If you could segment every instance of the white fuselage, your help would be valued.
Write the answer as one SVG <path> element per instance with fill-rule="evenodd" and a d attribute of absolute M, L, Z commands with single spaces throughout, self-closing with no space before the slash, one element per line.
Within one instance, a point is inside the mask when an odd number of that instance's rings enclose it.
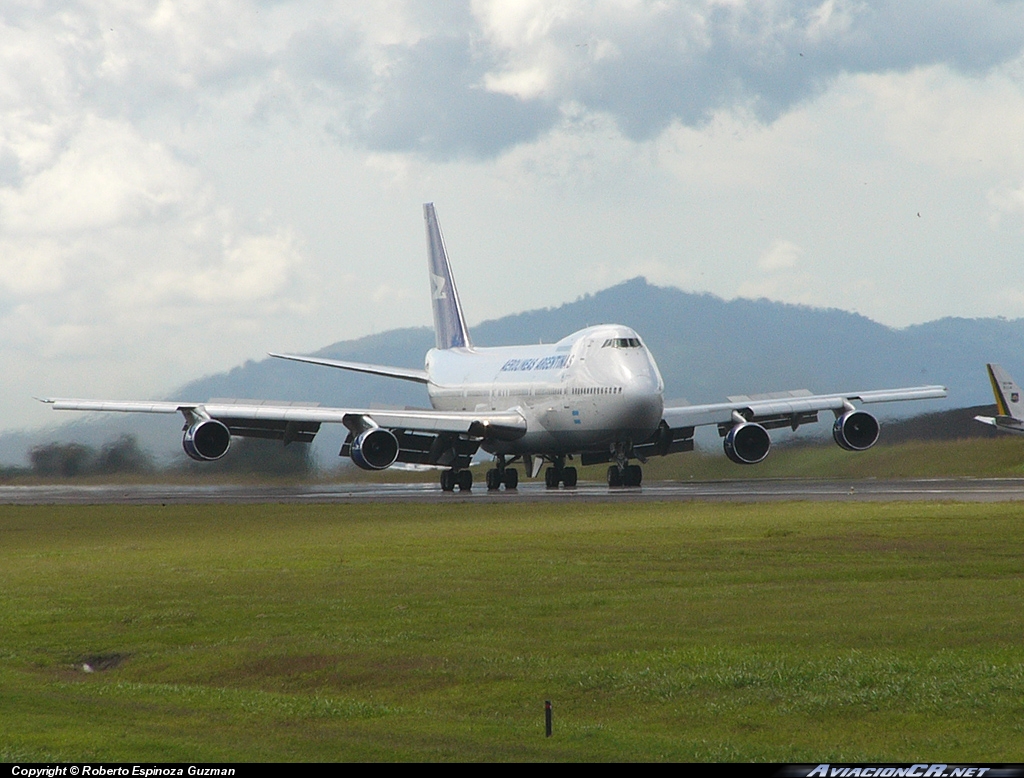
<path fill-rule="evenodd" d="M 519 410 L 527 420 L 528 433 L 514 442 L 489 441 L 484 448 L 495 454 L 524 454 L 541 451 L 562 454 L 605 449 L 620 444 L 639 443 L 648 439 L 656 430 L 663 416 L 663 380 L 653 358 L 633 329 L 618 325 L 602 325 L 581 330 L 551 345 L 433 350 L 428 352 L 425 365 L 430 381 L 426 386 L 434 409 L 450 411 L 484 411 Z"/>

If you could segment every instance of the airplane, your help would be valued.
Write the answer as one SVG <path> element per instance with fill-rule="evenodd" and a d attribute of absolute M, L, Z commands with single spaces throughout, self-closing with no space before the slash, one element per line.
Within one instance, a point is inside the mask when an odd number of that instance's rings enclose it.
<path fill-rule="evenodd" d="M 847 451 L 865 451 L 877 442 L 880 426 L 873 415 L 853 405 L 946 397 L 946 387 L 935 386 L 815 395 L 806 390 L 732 397 L 725 403 L 665 407 L 663 398 L 664 382 L 652 355 L 636 331 L 620 324 L 590 326 L 549 344 L 483 348 L 472 344 L 433 203 L 423 206 L 436 346 L 427 352 L 423 370 L 271 352 L 272 357 L 424 384 L 432 407 L 412 410 L 324 407 L 300 403 L 233 401 L 187 402 L 114 401 L 44 398 L 55 410 L 163 413 L 184 415 L 183 449 L 195 461 L 218 460 L 227 453 L 233 435 L 282 440 L 284 444 L 312 441 L 323 423 L 341 423 L 349 431 L 339 453 L 364 470 L 384 470 L 397 463 L 439 467 L 442 491 L 472 489 L 471 459 L 481 450 L 493 456 L 495 464 L 486 474 L 487 490 L 516 489 L 520 478 L 513 464 L 521 461 L 528 476 L 536 479 L 546 462 L 545 483 L 548 488 L 575 487 L 579 476 L 574 461 L 584 465 L 606 464 L 609 487 L 640 487 L 642 466 L 651 457 L 693 450 L 695 427 L 716 424 L 728 459 L 739 464 L 755 464 L 767 457 L 772 443 L 767 430 L 816 422 L 820 411 L 834 412 L 833 437 Z"/>
<path fill-rule="evenodd" d="M 998 413 L 997 417 L 975 416 L 975 420 L 1007 432 L 1024 433 L 1024 404 L 1021 391 L 1013 379 L 1000 365 L 989 363 L 986 367 L 995 398 Z"/>

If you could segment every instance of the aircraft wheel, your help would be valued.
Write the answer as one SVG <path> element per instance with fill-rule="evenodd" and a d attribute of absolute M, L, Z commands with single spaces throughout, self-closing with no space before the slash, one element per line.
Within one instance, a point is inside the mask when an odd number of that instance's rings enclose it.
<path fill-rule="evenodd" d="M 468 470 L 462 470 L 457 473 L 456 479 L 458 487 L 460 491 L 470 491 L 472 487 L 473 479 L 472 471 Z"/>
<path fill-rule="evenodd" d="M 507 491 L 517 489 L 519 477 L 518 476 L 518 472 L 516 468 L 506 468 L 504 475 L 504 483 Z"/>
<path fill-rule="evenodd" d="M 576 467 L 565 467 L 562 472 L 562 482 L 566 488 L 574 488 L 577 484 L 577 472 Z"/>
<path fill-rule="evenodd" d="M 448 492 L 453 491 L 455 484 L 454 471 L 442 471 L 440 475 L 440 483 L 442 490 Z"/>
<path fill-rule="evenodd" d="M 638 465 L 629 465 L 623 474 L 622 481 L 623 485 L 629 487 L 640 487 L 642 480 L 642 468 Z"/>
<path fill-rule="evenodd" d="M 558 487 L 560 479 L 560 472 L 554 467 L 548 467 L 545 472 L 545 484 L 547 488 L 552 489 Z"/>
<path fill-rule="evenodd" d="M 607 478 L 608 486 L 612 488 L 622 487 L 623 483 L 622 475 L 617 465 L 612 465 L 608 467 Z"/>
<path fill-rule="evenodd" d="M 502 473 L 496 468 L 492 468 L 487 471 L 486 476 L 486 484 L 488 491 L 494 491 L 499 489 L 502 483 Z"/>

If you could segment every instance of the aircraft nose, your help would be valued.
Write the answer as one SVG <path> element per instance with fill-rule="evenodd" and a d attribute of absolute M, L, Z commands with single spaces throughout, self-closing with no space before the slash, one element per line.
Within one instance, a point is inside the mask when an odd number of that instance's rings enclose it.
<path fill-rule="evenodd" d="M 624 413 L 636 421 L 637 425 L 647 428 L 655 428 L 661 420 L 663 412 L 663 401 L 660 381 L 656 375 L 646 373 L 633 375 L 626 383 L 623 389 L 623 395 Z"/>
<path fill-rule="evenodd" d="M 656 377 L 645 371 L 644 373 L 631 375 L 625 383 L 624 392 L 626 395 L 639 398 L 658 394 L 660 391 L 659 383 Z"/>

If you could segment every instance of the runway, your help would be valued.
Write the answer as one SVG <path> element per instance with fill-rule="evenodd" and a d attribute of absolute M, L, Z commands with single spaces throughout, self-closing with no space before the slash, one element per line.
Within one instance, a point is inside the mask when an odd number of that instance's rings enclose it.
<path fill-rule="evenodd" d="M 975 502 L 1003 502 L 1024 500 L 1024 479 L 944 479 L 843 481 L 802 479 L 755 480 L 698 482 L 653 482 L 638 488 L 611 489 L 600 483 L 581 483 L 576 489 L 546 489 L 542 483 L 521 483 L 518 490 L 490 492 L 478 487 L 469 492 L 443 493 L 437 484 L 313 484 L 290 486 L 240 485 L 86 485 L 0 486 L 0 505 L 172 504 L 269 503 L 447 502 L 451 503 L 556 502 L 716 501 L 727 502 L 810 501 L 888 501 L 921 500 Z"/>

